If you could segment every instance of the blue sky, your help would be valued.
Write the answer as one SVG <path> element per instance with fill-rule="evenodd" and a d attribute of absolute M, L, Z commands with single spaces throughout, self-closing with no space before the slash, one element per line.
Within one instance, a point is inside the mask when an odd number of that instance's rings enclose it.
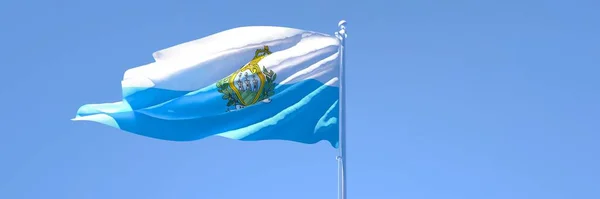
<path fill-rule="evenodd" d="M 13 199 L 27 198 L 96 199 L 119 198 L 251 198 L 272 199 L 336 198 L 336 152 L 326 142 L 310 145 L 279 141 L 243 142 L 218 137 L 183 143 L 156 140 L 124 132 L 96 123 L 70 121 L 79 106 L 88 103 L 118 101 L 120 97 L 120 81 L 126 69 L 151 62 L 154 51 L 234 27 L 250 25 L 277 25 L 333 33 L 340 19 L 348 20 L 347 62 L 348 72 L 348 198 L 475 199 L 574 199 L 600 198 L 600 161 L 597 156 L 600 151 L 600 55 L 600 1 L 380 1 L 294 1 L 138 1 L 20 1 L 0 1 L 2 84 L 0 139 L 0 198 Z"/>

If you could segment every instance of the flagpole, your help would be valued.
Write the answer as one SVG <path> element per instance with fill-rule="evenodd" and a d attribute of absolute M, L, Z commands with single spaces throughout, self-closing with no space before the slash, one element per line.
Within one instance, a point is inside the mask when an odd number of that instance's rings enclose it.
<path fill-rule="evenodd" d="M 345 25 L 346 25 L 346 20 L 342 20 L 337 24 L 340 30 L 335 33 L 336 37 L 341 40 L 340 51 L 340 81 L 339 90 L 340 88 L 339 113 L 340 118 L 339 123 L 339 154 L 337 158 L 338 162 L 338 187 L 339 191 L 338 195 L 339 199 L 347 199 L 346 182 L 347 181 L 346 174 L 347 173 L 346 166 L 346 106 L 345 97 L 346 99 L 345 72 L 345 41 L 347 37 Z"/>

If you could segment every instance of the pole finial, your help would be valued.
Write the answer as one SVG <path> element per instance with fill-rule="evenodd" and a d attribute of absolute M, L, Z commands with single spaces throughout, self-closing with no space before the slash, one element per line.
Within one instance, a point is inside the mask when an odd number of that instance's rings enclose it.
<path fill-rule="evenodd" d="M 341 20 L 338 24 L 338 28 L 339 26 L 342 30 L 343 28 L 347 22 L 345 20 Z"/>
<path fill-rule="evenodd" d="M 338 24 L 339 29 L 340 29 L 339 31 L 335 32 L 336 37 L 340 39 L 341 40 L 345 40 L 343 39 L 347 38 L 346 29 L 345 25 L 348 23 L 344 20 L 341 20 Z"/>

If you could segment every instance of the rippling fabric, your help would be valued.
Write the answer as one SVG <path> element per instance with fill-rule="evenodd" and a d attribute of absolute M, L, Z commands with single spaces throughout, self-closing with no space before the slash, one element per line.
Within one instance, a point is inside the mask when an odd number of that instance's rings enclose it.
<path fill-rule="evenodd" d="M 168 48 L 154 53 L 155 62 L 127 70 L 122 81 L 123 100 L 115 103 L 89 104 L 80 107 L 74 120 L 79 121 L 93 121 L 143 136 L 172 141 L 190 141 L 212 136 L 220 136 L 233 139 L 250 141 L 269 140 L 285 140 L 311 144 L 324 140 L 336 148 L 338 143 L 339 57 L 339 40 L 332 36 L 315 32 L 282 27 L 253 26 L 228 30 L 203 38 Z"/>

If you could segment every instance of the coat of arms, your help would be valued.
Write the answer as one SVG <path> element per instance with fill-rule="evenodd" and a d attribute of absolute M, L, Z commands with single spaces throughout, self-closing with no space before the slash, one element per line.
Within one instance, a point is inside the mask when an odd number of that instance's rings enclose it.
<path fill-rule="evenodd" d="M 223 94 L 222 98 L 227 101 L 227 111 L 229 111 L 231 106 L 235 109 L 238 109 L 246 107 L 261 101 L 266 102 L 270 102 L 270 97 L 274 95 L 274 93 L 276 74 L 271 70 L 266 69 L 263 65 L 262 69 L 258 64 L 258 62 L 271 53 L 268 46 L 264 46 L 264 49 L 256 49 L 254 58 L 247 64 L 239 69 L 228 77 L 224 78 L 216 83 L 218 91 Z"/>

